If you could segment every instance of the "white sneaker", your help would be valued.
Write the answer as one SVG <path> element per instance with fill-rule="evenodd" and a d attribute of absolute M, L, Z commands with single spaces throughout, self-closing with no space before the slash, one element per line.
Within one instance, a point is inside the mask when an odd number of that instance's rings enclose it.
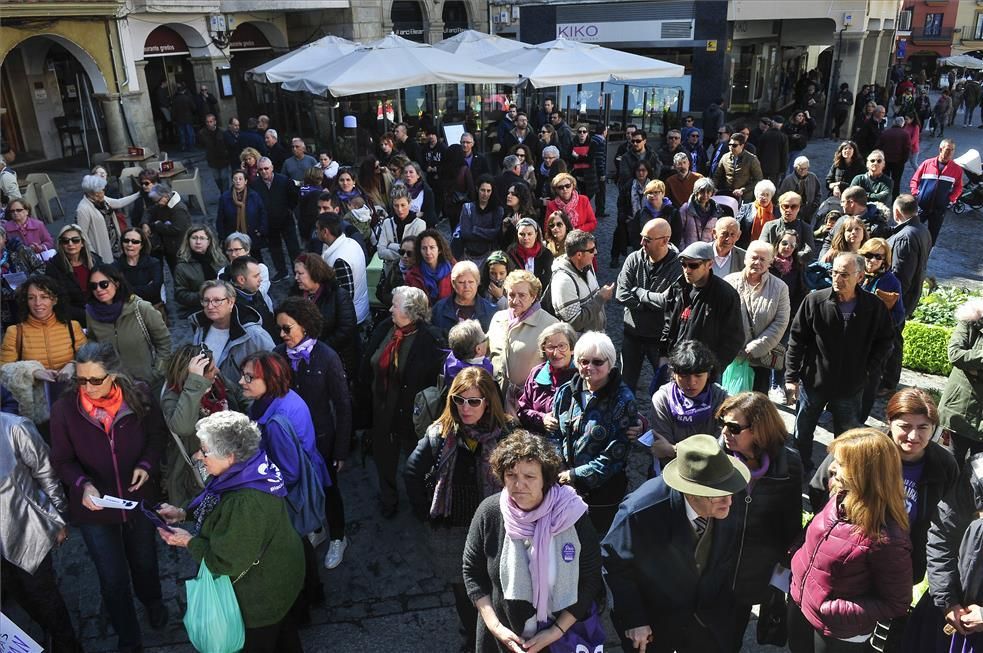
<path fill-rule="evenodd" d="M 343 557 L 348 545 L 347 537 L 340 540 L 331 540 L 328 551 L 324 560 L 324 566 L 328 569 L 333 569 L 340 565 L 343 560 Z"/>
<path fill-rule="evenodd" d="M 307 536 L 313 548 L 315 549 L 329 537 L 326 528 L 323 527 L 307 535 Z"/>

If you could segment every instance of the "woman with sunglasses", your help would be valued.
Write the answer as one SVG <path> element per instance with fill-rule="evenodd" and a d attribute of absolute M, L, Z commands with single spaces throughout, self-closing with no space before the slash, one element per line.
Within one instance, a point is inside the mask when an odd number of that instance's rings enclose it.
<path fill-rule="evenodd" d="M 745 497 L 735 496 L 731 510 L 741 527 L 740 543 L 733 588 L 736 595 L 735 615 L 733 636 L 734 652 L 740 651 L 753 606 L 779 605 L 781 610 L 785 609 L 784 597 L 769 585 L 777 564 L 789 569 L 790 561 L 787 551 L 802 531 L 801 489 L 803 480 L 802 462 L 797 451 L 785 445 L 788 433 L 776 408 L 766 395 L 758 392 L 745 392 L 725 399 L 714 415 L 721 427 L 720 443 L 723 450 L 746 465 L 751 473 Z"/>
<path fill-rule="evenodd" d="M 344 467 L 349 454 L 352 431 L 352 405 L 344 367 L 336 351 L 316 336 L 323 331 L 323 319 L 315 305 L 299 297 L 289 297 L 276 308 L 276 320 L 283 342 L 273 351 L 288 360 L 291 368 L 291 388 L 306 402 L 311 413 L 317 448 L 326 462 L 332 485 L 325 489 L 325 513 L 330 543 L 324 562 L 326 568 L 333 569 L 341 563 L 348 544 L 345 534 L 345 517 L 343 501 L 338 486 L 338 474 Z"/>
<path fill-rule="evenodd" d="M 150 255 L 150 243 L 145 237 L 142 231 L 136 228 L 131 228 L 123 232 L 122 240 L 123 254 L 114 264 L 120 271 L 134 293 L 142 299 L 149 302 L 162 312 L 162 317 L 166 315 L 166 310 L 162 302 L 163 278 L 163 263 Z"/>
<path fill-rule="evenodd" d="M 583 231 L 593 232 L 597 226 L 597 220 L 592 206 L 588 197 L 577 192 L 578 183 L 574 176 L 568 173 L 560 173 L 553 178 L 552 189 L 555 197 L 547 203 L 546 214 L 551 215 L 556 211 L 561 210 L 566 214 L 573 228 Z"/>
<path fill-rule="evenodd" d="M 415 515 L 427 524 L 429 550 L 438 578 L 451 585 L 466 647 L 474 645 L 478 614 L 464 587 L 461 560 L 469 527 L 480 503 L 500 490 L 500 482 L 492 473 L 490 460 L 498 442 L 510 434 L 515 425 L 514 419 L 504 413 L 498 389 L 489 373 L 481 367 L 469 367 L 460 371 L 452 381 L 442 414 L 429 427 L 407 460 L 404 476 L 408 496 Z"/>
<path fill-rule="evenodd" d="M 49 260 L 45 268 L 45 274 L 58 282 L 64 293 L 64 300 L 67 304 L 70 318 L 81 323 L 85 322 L 85 304 L 90 295 L 88 285 L 90 270 L 96 265 L 102 263 L 102 259 L 89 249 L 81 228 L 76 224 L 68 224 L 60 230 L 56 239 L 56 255 Z"/>
<path fill-rule="evenodd" d="M 628 429 L 636 424 L 638 415 L 633 392 L 621 379 L 620 371 L 616 366 L 617 356 L 614 344 L 606 334 L 589 330 L 579 338 L 574 349 L 573 359 L 577 372 L 569 382 L 560 387 L 555 398 L 552 413 L 558 427 L 551 437 L 566 466 L 559 476 L 559 484 L 573 486 L 586 502 L 592 523 L 599 533 L 607 533 L 627 488 L 626 464 L 630 445 Z"/>
<path fill-rule="evenodd" d="M 549 214 L 546 221 L 544 240 L 547 248 L 555 258 L 565 254 L 565 243 L 566 237 L 573 229 L 572 225 L 568 216 L 560 209 Z"/>
<path fill-rule="evenodd" d="M 694 340 L 684 340 L 676 345 L 669 357 L 669 381 L 657 388 L 652 398 L 654 409 L 650 425 L 654 436 L 651 452 L 655 458 L 665 461 L 675 458 L 675 444 L 695 434 L 713 432 L 715 415 L 727 396 L 727 392 L 716 381 L 719 365 L 713 352 L 701 342 Z"/>
<path fill-rule="evenodd" d="M 200 298 L 200 290 L 204 282 L 216 279 L 218 270 L 224 267 L 228 262 L 221 250 L 220 243 L 211 228 L 206 225 L 192 226 L 185 232 L 182 244 L 177 256 L 178 262 L 174 270 L 174 279 L 175 295 L 179 309 L 179 313 L 182 319 L 201 309 Z"/>
<path fill-rule="evenodd" d="M 75 380 L 78 389 L 62 396 L 53 406 L 51 419 L 52 465 L 69 492 L 69 521 L 80 530 L 98 575 L 102 599 L 118 638 L 117 651 L 134 653 L 143 650 L 140 623 L 133 602 L 134 593 L 143 605 L 152 628 L 161 630 L 168 622 L 168 612 L 162 598 L 154 525 L 136 511 L 112 509 L 97 504 L 104 494 L 153 506 L 157 500 L 159 464 L 166 429 L 161 411 L 151 395 L 124 372 L 119 356 L 109 343 L 88 343 L 79 349 L 75 358 Z"/>
<path fill-rule="evenodd" d="M 594 163 L 597 157 L 599 146 L 591 137 L 587 124 L 581 123 L 576 125 L 571 146 L 565 158 L 571 173 L 577 181 L 576 185 L 581 195 L 585 197 L 592 201 L 598 189 L 598 179 Z"/>
<path fill-rule="evenodd" d="M 171 335 L 160 314 L 151 304 L 134 294 L 120 271 L 113 265 L 101 264 L 94 267 L 89 277 L 90 299 L 86 306 L 86 324 L 88 337 L 91 341 L 111 344 L 121 357 L 123 369 L 130 377 L 146 383 L 153 389 L 159 388 L 171 354 Z"/>
<path fill-rule="evenodd" d="M 44 223 L 32 216 L 32 206 L 22 199 L 13 199 L 8 202 L 4 214 L 7 219 L 3 223 L 8 238 L 16 238 L 24 245 L 31 248 L 35 252 L 40 253 L 54 248 L 53 240 Z"/>
<path fill-rule="evenodd" d="M 509 153 L 518 157 L 520 165 L 520 175 L 524 181 L 528 184 L 530 189 L 537 189 L 538 183 L 536 173 L 536 161 L 532 150 L 527 144 L 519 143 L 510 148 Z"/>
<path fill-rule="evenodd" d="M 152 188 L 159 183 L 159 171 L 152 169 L 143 169 L 138 175 L 136 179 L 137 190 L 139 194 L 138 200 L 132 205 L 130 216 L 130 224 L 136 227 L 144 229 L 143 225 L 147 224 L 148 211 L 155 202 L 150 199 L 149 195 Z M 149 231 L 149 227 L 144 228 Z"/>
<path fill-rule="evenodd" d="M 891 270 L 892 266 L 892 252 L 891 247 L 884 238 L 871 238 L 863 243 L 858 252 L 865 260 L 864 278 L 860 284 L 862 289 L 874 294 L 881 299 L 890 314 L 895 333 L 894 346 L 900 349 L 903 345 L 903 330 L 906 319 L 906 311 L 903 304 L 901 283 Z M 868 370 L 868 381 L 862 401 L 860 417 L 864 419 L 869 415 L 876 398 L 890 396 L 895 390 L 900 380 L 900 367 L 888 375 L 889 371 L 886 364 L 884 370 Z"/>
<path fill-rule="evenodd" d="M 183 506 L 200 493 L 207 479 L 202 466 L 192 458 L 199 445 L 195 427 L 200 419 L 221 411 L 245 411 L 247 407 L 239 385 L 225 382 L 214 361 L 214 354 L 203 344 L 185 344 L 176 349 L 168 362 L 160 402 L 166 424 L 172 436 L 165 447 L 167 466 L 163 482 L 170 504 Z"/>

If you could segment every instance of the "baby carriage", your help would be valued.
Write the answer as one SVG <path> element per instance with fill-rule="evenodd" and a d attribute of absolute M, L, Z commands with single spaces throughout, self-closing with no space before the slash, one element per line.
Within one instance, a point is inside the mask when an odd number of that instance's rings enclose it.
<path fill-rule="evenodd" d="M 976 149 L 970 149 L 966 153 L 955 159 L 955 163 L 963 169 L 967 181 L 964 185 L 962 193 L 952 207 L 954 213 L 960 214 L 967 210 L 978 210 L 983 208 L 983 165 L 980 154 Z"/>

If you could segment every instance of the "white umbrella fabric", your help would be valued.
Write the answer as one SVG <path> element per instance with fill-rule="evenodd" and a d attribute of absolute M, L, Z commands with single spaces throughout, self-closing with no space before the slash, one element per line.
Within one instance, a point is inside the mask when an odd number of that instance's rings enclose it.
<path fill-rule="evenodd" d="M 436 43 L 433 47 L 447 52 L 477 60 L 498 53 L 510 52 L 524 47 L 528 44 L 516 40 L 508 39 L 502 37 L 473 30 L 465 30 L 453 36 Z"/>
<path fill-rule="evenodd" d="M 516 76 L 475 60 L 436 49 L 432 46 L 414 42 L 392 34 L 376 42 L 362 46 L 338 59 L 304 75 L 283 82 L 282 88 L 293 91 L 305 91 L 317 94 L 328 92 L 337 97 L 440 83 L 511 84 L 516 83 Z"/>
<path fill-rule="evenodd" d="M 683 66 L 595 45 L 560 38 L 553 41 L 535 45 L 528 45 L 514 51 L 486 56 L 479 61 L 518 74 L 536 87 L 545 87 L 605 81 L 616 81 L 649 78 L 681 77 L 684 73 Z"/>
<path fill-rule="evenodd" d="M 940 59 L 940 62 L 944 65 L 961 68 L 966 68 L 976 70 L 983 70 L 983 60 L 977 58 L 970 55 L 962 54 L 964 55 L 957 55 Z"/>
<path fill-rule="evenodd" d="M 246 74 L 247 78 L 269 83 L 277 83 L 305 75 L 357 49 L 360 44 L 334 35 L 328 35 L 285 54 L 261 65 L 251 69 Z"/>

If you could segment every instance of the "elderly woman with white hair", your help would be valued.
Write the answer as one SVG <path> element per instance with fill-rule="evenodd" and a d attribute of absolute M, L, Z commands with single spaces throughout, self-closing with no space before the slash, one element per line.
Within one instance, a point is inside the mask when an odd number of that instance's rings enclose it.
<path fill-rule="evenodd" d="M 296 653 L 302 651 L 296 623 L 288 615 L 303 586 L 305 565 L 302 543 L 290 520 L 285 500 L 286 488 L 278 468 L 272 464 L 261 446 L 261 429 L 244 414 L 232 411 L 219 411 L 199 420 L 195 427 L 201 447 L 193 456 L 203 464 L 210 477 L 203 491 L 184 508 L 164 503 L 157 508 L 158 514 L 171 525 L 169 529 L 158 528 L 159 535 L 168 545 L 186 548 L 195 562 L 205 565 L 212 575 L 230 577 L 245 629 L 245 651 L 282 652 Z M 187 529 L 172 525 L 188 521 Z"/>
<path fill-rule="evenodd" d="M 737 290 L 741 300 L 742 321 L 744 325 L 745 343 L 741 355 L 747 359 L 754 373 L 753 391 L 767 393 L 771 384 L 772 370 L 784 368 L 784 347 L 778 348 L 791 319 L 791 313 L 788 286 L 779 278 L 768 271 L 774 258 L 774 249 L 772 245 L 760 240 L 754 240 L 747 246 L 744 270 L 727 275 L 724 280 Z"/>
<path fill-rule="evenodd" d="M 478 287 L 481 281 L 479 269 L 473 261 L 466 260 L 455 263 L 451 270 L 452 295 L 434 303 L 431 324 L 445 333 L 457 323 L 468 320 L 477 320 L 485 332 L 489 327 L 493 316 L 497 309 L 493 303 L 478 295 Z"/>
<path fill-rule="evenodd" d="M 92 249 L 103 261 L 112 261 L 123 255 L 121 240 L 122 227 L 115 210 L 124 208 L 139 199 L 139 193 L 134 193 L 119 199 L 111 198 L 105 195 L 107 180 L 97 175 L 85 175 L 81 184 L 83 195 L 76 209 L 76 222 L 82 229 L 82 234 Z"/>
<path fill-rule="evenodd" d="M 801 198 L 801 207 L 799 213 L 799 219 L 811 224 L 816 211 L 822 200 L 821 195 L 822 183 L 815 173 L 810 172 L 810 160 L 804 156 L 799 156 L 794 159 L 793 166 L 793 173 L 786 176 L 782 181 L 777 191 L 780 196 L 789 191 L 796 192 Z"/>
<path fill-rule="evenodd" d="M 776 186 L 769 179 L 764 179 L 756 184 L 754 188 L 755 201 L 741 205 L 735 217 L 738 221 L 741 229 L 741 235 L 736 245 L 745 250 L 750 242 L 759 239 L 765 225 L 778 217 L 773 201 L 776 191 Z"/>
<path fill-rule="evenodd" d="M 436 383 L 446 356 L 440 347 L 439 336 L 429 322 L 431 314 L 426 293 L 420 289 L 402 285 L 394 290 L 390 318 L 379 324 L 371 336 L 367 349 L 370 354 L 363 362 L 359 376 L 360 386 L 371 393 L 373 421 L 371 433 L 374 458 L 379 480 L 382 517 L 392 518 L 398 510 L 397 468 L 401 452 L 410 453 L 418 442 L 413 423 L 414 401 L 418 392 Z"/>
<path fill-rule="evenodd" d="M 717 220 L 724 215 L 722 208 L 712 199 L 717 190 L 715 184 L 709 178 L 703 178 L 696 181 L 690 199 L 680 209 L 679 213 L 682 230 L 679 247 L 680 251 L 694 242 L 712 242 L 714 238 L 713 233 Z"/>
<path fill-rule="evenodd" d="M 559 483 L 573 486 L 587 503 L 590 518 L 599 533 L 607 533 L 627 489 L 626 464 L 630 447 L 628 432 L 636 423 L 638 414 L 633 391 L 622 381 L 620 371 L 616 366 L 617 356 L 614 344 L 606 334 L 589 330 L 579 338 L 574 349 L 573 361 L 577 374 L 557 391 L 552 411 L 558 427 L 551 437 L 565 463 L 565 469 L 559 475 Z"/>

